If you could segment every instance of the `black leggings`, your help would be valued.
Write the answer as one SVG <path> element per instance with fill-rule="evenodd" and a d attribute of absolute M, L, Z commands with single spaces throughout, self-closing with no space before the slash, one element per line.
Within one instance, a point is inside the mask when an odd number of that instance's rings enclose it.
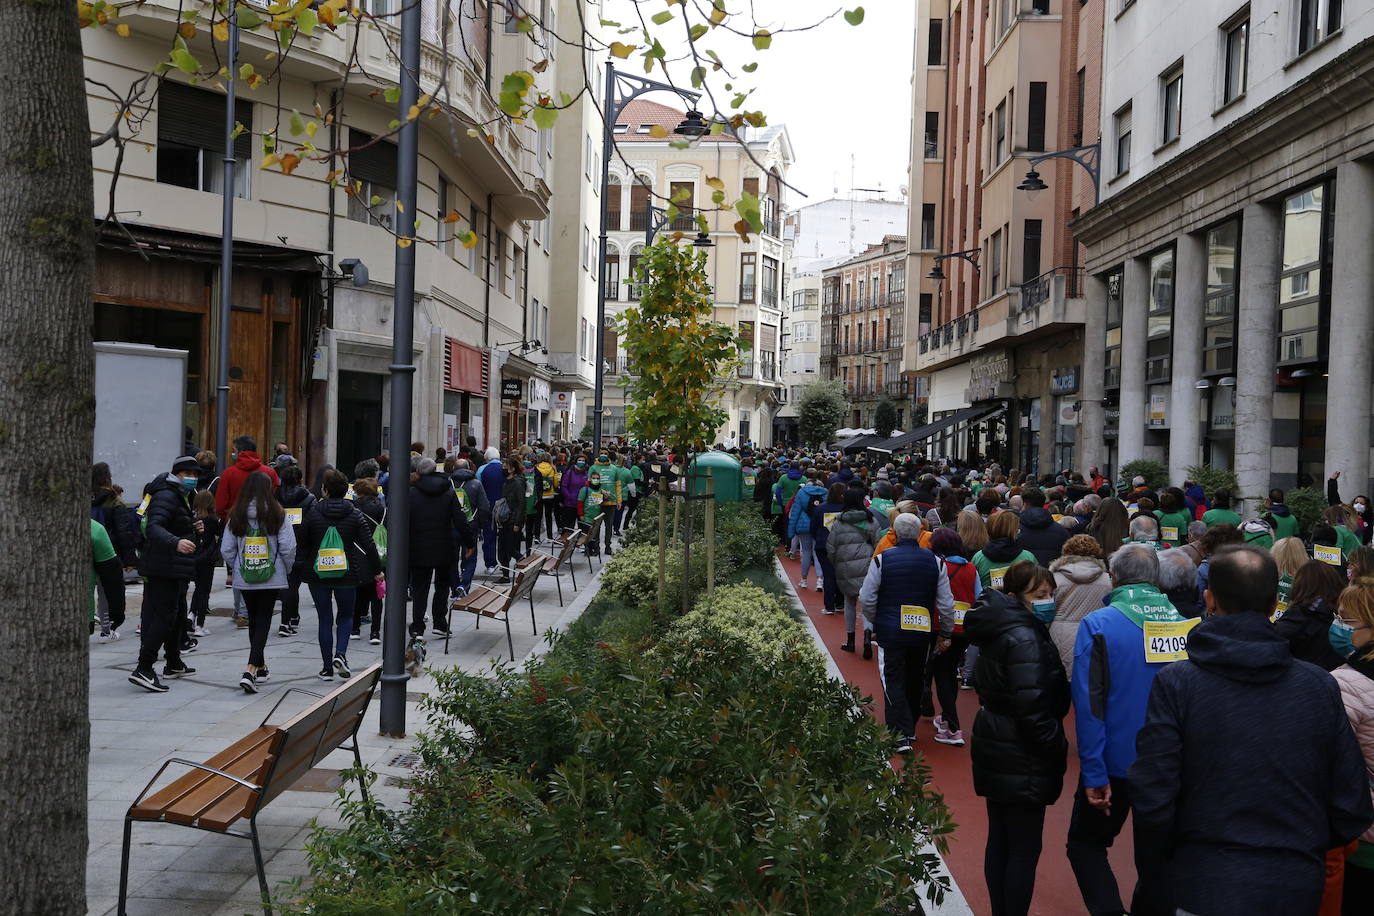
<path fill-rule="evenodd" d="M 413 601 L 412 618 L 410 633 L 413 637 L 424 635 L 425 625 L 425 605 L 432 581 L 434 592 L 431 608 L 434 629 L 439 630 L 446 629 L 451 572 L 451 566 L 441 567 L 410 567 L 410 587 Z"/>
<path fill-rule="evenodd" d="M 190 611 L 196 626 L 204 626 L 209 607 L 209 598 L 212 587 L 215 570 L 214 562 L 202 562 L 197 564 L 194 580 L 194 589 L 190 603 Z"/>
<path fill-rule="evenodd" d="M 248 614 L 250 646 L 248 664 L 258 669 L 265 667 L 264 650 L 270 631 L 274 605 L 280 589 L 239 589 Z"/>
<path fill-rule="evenodd" d="M 300 605 L 299 590 L 302 579 L 294 573 L 288 573 L 288 586 L 281 591 L 282 610 L 281 615 L 281 623 L 290 626 L 299 626 L 300 622 L 299 603 Z"/>
<path fill-rule="evenodd" d="M 355 610 L 352 628 L 352 634 L 360 634 L 364 617 L 371 617 L 371 634 L 376 636 L 379 632 L 382 613 L 382 599 L 377 596 L 377 582 L 370 577 L 366 582 L 358 585 L 356 589 Z"/>
<path fill-rule="evenodd" d="M 540 499 L 538 503 L 538 512 L 535 527 L 536 534 L 540 526 L 538 522 L 542 520 L 547 538 L 551 540 L 558 534 L 559 530 L 558 516 L 559 512 L 558 499 L 556 497 Z"/>
<path fill-rule="evenodd" d="M 969 642 L 966 636 L 958 635 L 953 637 L 950 646 L 942 653 L 933 655 L 929 667 L 930 676 L 933 681 L 935 694 L 938 699 L 941 715 L 947 727 L 952 731 L 960 731 L 960 726 L 957 702 L 959 691 L 959 670 L 963 663 Z"/>
<path fill-rule="evenodd" d="M 164 652 L 167 665 L 174 668 L 181 667 L 180 649 L 185 632 L 187 617 L 186 596 L 190 579 L 145 576 L 142 608 L 140 612 L 141 632 L 138 668 L 145 671 L 151 671 L 160 651 Z"/>
<path fill-rule="evenodd" d="M 1026 916 L 1033 896 L 1038 860 L 1040 856 L 1046 807 L 1042 805 L 1002 804 L 989 799 L 986 803 L 988 814 L 988 835 L 985 850 L 984 872 L 991 903 L 991 916 Z"/>

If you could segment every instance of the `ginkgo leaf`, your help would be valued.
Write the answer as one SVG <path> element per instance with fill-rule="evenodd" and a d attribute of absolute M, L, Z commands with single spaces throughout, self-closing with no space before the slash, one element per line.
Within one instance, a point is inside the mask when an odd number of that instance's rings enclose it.
<path fill-rule="evenodd" d="M 753 45 L 756 50 L 767 50 L 771 45 L 771 34 L 768 30 L 760 29 L 754 33 L 753 40 Z"/>
<path fill-rule="evenodd" d="M 369 206 L 376 206 L 382 202 L 381 196 L 375 194 L 370 197 L 369 202 Z"/>
<path fill-rule="evenodd" d="M 221 20 L 212 27 L 212 33 L 215 40 L 222 42 L 226 42 L 229 37 L 229 29 L 227 21 Z"/>
<path fill-rule="evenodd" d="M 618 41 L 613 41 L 609 48 L 609 52 L 614 58 L 625 59 L 639 46 L 633 45 L 627 45 Z"/>
<path fill-rule="evenodd" d="M 478 243 L 478 238 L 476 233 L 470 230 L 457 236 L 458 239 L 465 249 L 473 249 Z"/>
<path fill-rule="evenodd" d="M 300 32 L 308 37 L 312 35 L 319 22 L 319 17 L 315 10 L 307 6 L 298 13 L 296 18 L 296 22 Z"/>
<path fill-rule="evenodd" d="M 671 10 L 664 10 L 651 17 L 651 21 L 657 25 L 662 25 L 670 21 L 675 17 Z"/>
<path fill-rule="evenodd" d="M 259 166 L 259 169 L 267 169 L 273 166 L 280 164 L 281 158 L 275 154 L 268 154 L 262 161 Z"/>
<path fill-rule="evenodd" d="M 398 237 L 397 242 L 397 247 L 404 248 L 408 248 L 413 244 L 413 240 L 408 237 Z"/>
<path fill-rule="evenodd" d="M 384 90 L 383 95 L 385 101 L 391 104 L 394 104 L 398 102 L 400 97 L 400 91 L 399 87 L 391 87 Z"/>
<path fill-rule="evenodd" d="M 130 37 L 130 27 L 126 24 L 119 24 L 116 28 L 116 32 L 121 37 Z"/>
<path fill-rule="evenodd" d="M 717 177 L 707 177 L 704 182 L 709 186 L 718 190 L 724 190 L 725 186 L 723 180 Z"/>
<path fill-rule="evenodd" d="M 320 126 L 317 121 L 313 120 L 305 124 L 305 131 L 308 136 L 314 137 Z"/>
<path fill-rule="evenodd" d="M 558 109 L 549 107 L 536 107 L 531 110 L 531 115 L 537 127 L 541 129 L 550 129 L 555 125 L 559 113 Z"/>
<path fill-rule="evenodd" d="M 864 21 L 865 13 L 864 9 L 861 5 L 853 10 L 844 12 L 844 19 L 852 26 L 858 26 Z"/>
<path fill-rule="evenodd" d="M 240 4 L 237 9 L 236 14 L 236 23 L 240 29 L 249 30 L 255 29 L 262 24 L 262 19 L 256 12 L 246 5 Z"/>
<path fill-rule="evenodd" d="M 290 115 L 289 120 L 289 128 L 290 132 L 293 136 L 297 136 L 304 132 L 305 128 L 304 122 L 298 111 L 293 110 Z"/>

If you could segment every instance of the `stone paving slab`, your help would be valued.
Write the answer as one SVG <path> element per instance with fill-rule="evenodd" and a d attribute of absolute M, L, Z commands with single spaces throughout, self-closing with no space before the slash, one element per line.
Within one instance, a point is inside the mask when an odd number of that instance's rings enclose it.
<path fill-rule="evenodd" d="M 265 654 L 272 677 L 252 696 L 236 686 L 247 660 L 248 636 L 223 615 L 233 602 L 218 569 L 207 624 L 211 632 L 185 660 L 198 674 L 171 681 L 166 694 L 151 694 L 126 682 L 138 654 L 137 626 L 142 587 L 127 588 L 129 615 L 123 639 L 104 643 L 92 636 L 89 659 L 91 683 L 87 887 L 89 915 L 105 916 L 116 912 L 124 814 L 135 797 L 165 760 L 176 757 L 201 761 L 253 730 L 287 689 L 295 686 L 320 694 L 336 686 L 316 679 L 321 663 L 314 608 L 306 589 L 301 588 L 301 634 L 278 638 L 274 621 Z M 262 912 L 249 840 L 164 824 L 134 823 L 132 834 L 128 909 L 129 916 L 240 916 Z M 334 791 L 286 791 L 264 810 L 257 820 L 270 887 L 308 875 L 304 849 L 312 820 L 331 827 L 340 824 Z M 389 763 L 415 748 L 415 733 L 425 725 L 419 699 L 435 687 L 427 671 L 407 684 L 406 738 L 392 739 L 378 734 L 379 702 L 374 697 L 359 734 L 361 758 L 380 775 L 373 789 L 393 809 L 407 802 L 404 787 L 384 785 L 384 776 L 406 777 L 410 770 Z M 511 631 L 518 660 L 545 651 L 547 630 L 563 628 L 585 608 L 599 587 L 599 578 L 588 577 L 586 558 L 579 558 L 576 594 L 566 570 L 562 576 L 565 606 L 560 607 L 555 580 L 542 575 L 534 591 L 536 633 L 526 611 L 512 614 Z M 456 616 L 448 654 L 443 654 L 443 640 L 428 636 L 428 667 L 456 666 L 469 673 L 488 669 L 494 656 L 508 662 L 504 624 L 488 619 L 479 630 L 474 615 Z M 380 660 L 381 646 L 370 645 L 365 637 L 351 641 L 346 655 L 354 671 Z M 341 770 L 353 764 L 351 751 L 335 751 L 319 767 Z M 283 702 L 279 717 L 314 700 L 292 697 Z M 159 783 L 167 783 L 185 770 L 172 766 Z"/>

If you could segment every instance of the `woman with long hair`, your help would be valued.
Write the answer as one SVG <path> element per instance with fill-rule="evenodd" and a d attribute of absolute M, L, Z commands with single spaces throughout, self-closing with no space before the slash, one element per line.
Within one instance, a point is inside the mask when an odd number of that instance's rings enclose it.
<path fill-rule="evenodd" d="M 250 643 L 248 663 L 238 685 L 247 693 L 257 693 L 259 683 L 269 678 L 264 652 L 277 595 L 287 584 L 288 572 L 293 568 L 296 552 L 296 541 L 292 525 L 286 522 L 285 511 L 275 496 L 272 480 L 266 474 L 254 472 L 247 477 L 240 488 L 225 520 L 221 552 L 227 568 L 235 573 L 234 589 L 240 593 L 248 614 Z"/>
<path fill-rule="evenodd" d="M 1328 631 L 1336 615 L 1339 598 L 1346 584 L 1345 578 L 1339 569 L 1322 561 L 1308 560 L 1298 571 L 1293 580 L 1287 609 L 1275 622 L 1275 633 L 1288 641 L 1293 657 L 1319 666 L 1328 672 L 1343 664 L 1343 658 L 1333 651 L 1327 640 Z"/>
<path fill-rule="evenodd" d="M 1362 751 L 1368 771 L 1374 774 L 1374 579 L 1356 578 L 1339 596 L 1337 613 L 1328 632 L 1328 641 L 1332 651 L 1343 659 L 1343 664 L 1331 672 L 1340 688 L 1345 709 Z M 1366 913 L 1374 896 L 1374 826 L 1361 835 L 1357 849 L 1345 860 L 1342 898 L 1343 916 Z"/>
<path fill-rule="evenodd" d="M 968 611 L 976 604 L 982 592 L 981 581 L 977 570 L 970 561 L 966 547 L 954 527 L 942 527 L 933 532 L 931 549 L 941 561 L 945 570 L 954 603 L 955 621 L 952 639 L 943 651 L 938 650 L 927 667 L 942 714 L 934 718 L 936 743 L 962 747 L 965 743 L 957 707 L 959 673 L 964 661 L 968 645 L 964 624 Z"/>
<path fill-rule="evenodd" d="M 984 519 L 977 511 L 964 509 L 956 517 L 956 528 L 965 551 L 971 556 L 984 548 L 990 539 Z"/>
<path fill-rule="evenodd" d="M 1114 551 L 1122 545 L 1129 533 L 1129 521 L 1127 509 L 1118 499 L 1106 498 L 1096 511 L 1086 533 L 1096 538 L 1102 550 L 1104 558 L 1109 558 Z"/>

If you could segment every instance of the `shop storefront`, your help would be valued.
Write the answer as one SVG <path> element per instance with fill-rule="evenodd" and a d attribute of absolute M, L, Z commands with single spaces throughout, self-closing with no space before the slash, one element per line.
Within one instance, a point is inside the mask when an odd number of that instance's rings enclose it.
<path fill-rule="evenodd" d="M 525 416 L 523 405 L 527 379 L 503 376 L 501 380 L 500 447 L 503 452 L 523 445 L 527 440 Z"/>
<path fill-rule="evenodd" d="M 479 447 L 485 447 L 485 419 L 490 369 L 488 355 L 480 350 L 450 338 L 446 338 L 444 370 L 443 417 L 445 447 L 451 452 L 460 449 L 471 435 Z"/>
<path fill-rule="evenodd" d="M 527 415 L 527 436 L 529 441 L 537 440 L 547 442 L 550 437 L 549 421 L 551 402 L 550 384 L 547 380 L 535 377 L 528 380 L 528 395 L 526 403 Z"/>

